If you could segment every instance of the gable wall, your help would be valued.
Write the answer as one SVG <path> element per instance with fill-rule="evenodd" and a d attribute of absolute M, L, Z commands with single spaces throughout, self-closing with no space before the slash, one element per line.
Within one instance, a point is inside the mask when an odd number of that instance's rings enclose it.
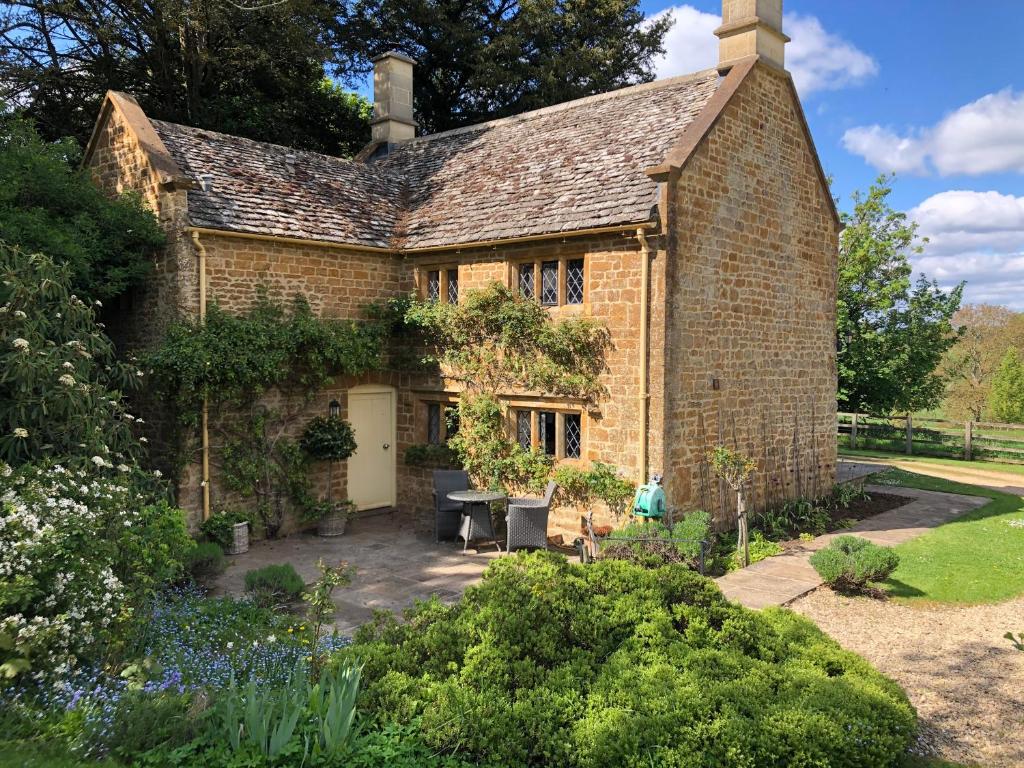
<path fill-rule="evenodd" d="M 187 222 L 186 191 L 181 189 L 171 190 L 161 185 L 135 132 L 118 110 L 108 105 L 107 118 L 100 128 L 88 160 L 95 182 L 110 195 L 118 195 L 130 190 L 140 194 L 168 236 L 168 246 L 153 258 L 153 274 L 122 300 L 119 306 L 108 308 L 108 322 L 112 336 L 122 349 L 141 350 L 178 314 L 196 310 L 198 289 L 195 259 L 184 232 Z"/>
<path fill-rule="evenodd" d="M 670 189 L 669 273 L 668 277 L 665 442 L 670 448 L 666 463 L 666 488 L 671 504 L 711 511 L 720 527 L 733 524 L 732 494 L 721 494 L 701 458 L 722 433 L 725 444 L 740 448 L 759 463 L 752 490 L 754 506 L 827 491 L 834 480 L 836 449 L 834 430 L 836 406 L 835 293 L 838 230 L 785 75 L 757 64 Z"/>

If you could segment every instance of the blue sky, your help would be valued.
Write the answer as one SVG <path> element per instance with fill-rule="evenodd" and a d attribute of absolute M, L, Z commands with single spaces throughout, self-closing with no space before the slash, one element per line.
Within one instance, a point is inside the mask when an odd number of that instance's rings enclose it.
<path fill-rule="evenodd" d="M 910 213 L 931 241 L 914 264 L 945 287 L 967 279 L 966 301 L 1003 304 L 1024 311 L 1024 37 L 1024 3 L 1020 0 L 985 0 L 970 4 L 954 0 L 785 0 L 784 30 L 793 40 L 787 47 L 787 64 L 796 81 L 824 168 L 834 177 L 834 189 L 846 208 L 852 190 L 865 189 L 882 170 L 898 172 L 892 204 Z M 659 78 L 696 70 L 715 64 L 717 40 L 710 34 L 720 19 L 721 0 L 695 0 L 681 5 L 648 0 L 642 5 L 648 14 L 671 13 L 677 22 L 667 38 L 667 55 L 659 64 Z"/>

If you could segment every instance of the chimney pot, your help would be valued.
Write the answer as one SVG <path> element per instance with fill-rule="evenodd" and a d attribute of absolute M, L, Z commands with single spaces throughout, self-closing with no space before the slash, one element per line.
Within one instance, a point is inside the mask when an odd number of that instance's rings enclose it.
<path fill-rule="evenodd" d="M 784 70 L 784 46 L 791 39 L 782 33 L 782 0 L 723 0 L 722 25 L 713 33 L 720 39 L 718 70 L 724 74 L 739 60 L 755 55 L 759 56 L 761 61 Z"/>
<path fill-rule="evenodd" d="M 389 51 L 373 58 L 374 70 L 374 116 L 371 122 L 372 140 L 391 144 L 415 138 L 416 126 L 413 115 L 413 68 L 416 62 L 406 55 L 396 51 Z"/>

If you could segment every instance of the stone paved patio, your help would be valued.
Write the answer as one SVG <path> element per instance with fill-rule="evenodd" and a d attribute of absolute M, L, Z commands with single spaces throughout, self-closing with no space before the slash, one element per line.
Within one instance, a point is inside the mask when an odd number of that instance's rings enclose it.
<path fill-rule="evenodd" d="M 889 486 L 866 485 L 866 490 L 908 497 L 908 504 L 861 521 L 850 529 L 820 536 L 798 548 L 787 551 L 716 579 L 725 596 L 750 608 L 758 609 L 773 605 L 784 605 L 820 586 L 822 582 L 808 560 L 813 552 L 826 546 L 837 536 L 847 534 L 858 535 L 879 545 L 893 546 L 916 537 L 971 510 L 988 503 L 989 499 L 985 498 Z"/>
<path fill-rule="evenodd" d="M 317 563 L 321 558 L 331 565 L 345 560 L 356 569 L 352 584 L 335 592 L 337 611 L 334 622 L 341 633 L 347 634 L 372 617 L 373 609 L 385 609 L 398 612 L 419 600 L 435 595 L 444 601 L 455 601 L 465 588 L 477 582 L 486 566 L 499 555 L 492 542 L 477 542 L 479 550 L 471 544 L 467 554 L 462 554 L 462 544 L 446 542 L 435 544 L 430 536 L 418 534 L 410 527 L 398 527 L 390 514 L 351 521 L 349 530 L 341 537 L 323 538 L 309 534 L 293 535 L 285 539 L 255 543 L 247 553 L 229 558 L 229 566 L 213 585 L 216 592 L 238 595 L 244 594 L 244 578 L 247 571 L 278 563 L 291 563 L 307 583 L 318 578 Z"/>

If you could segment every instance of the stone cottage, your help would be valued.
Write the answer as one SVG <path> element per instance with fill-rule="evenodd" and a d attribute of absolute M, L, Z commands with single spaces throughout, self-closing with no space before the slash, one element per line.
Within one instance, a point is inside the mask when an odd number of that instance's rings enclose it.
<path fill-rule="evenodd" d="M 284 297 L 301 291 L 323 315 L 354 318 L 367 302 L 410 293 L 449 302 L 495 279 L 547 307 L 554 317 L 583 313 L 606 323 L 613 342 L 604 378 L 607 394 L 592 414 L 572 400 L 522 392 L 505 393 L 509 429 L 524 446 L 537 446 L 564 462 L 610 462 L 636 482 L 661 472 L 671 505 L 704 508 L 727 520 L 727 501 L 702 460 L 708 447 L 719 442 L 738 446 L 759 461 L 754 504 L 828 488 L 835 472 L 835 284 L 839 220 L 790 75 L 785 69 L 781 0 L 723 0 L 719 65 L 714 69 L 623 89 L 435 135 L 417 136 L 413 109 L 414 61 L 396 52 L 375 59 L 373 141 L 354 160 L 344 160 L 147 118 L 131 96 L 109 92 L 85 156 L 99 183 L 109 190 L 140 189 L 170 236 L 149 283 L 126 300 L 118 333 L 125 344 L 146 344 L 172 317 L 200 314 L 211 301 L 230 311 L 246 307 L 261 285 Z M 360 449 L 335 476 L 337 490 L 364 509 L 392 507 L 429 525 L 429 474 L 401 460 L 408 446 L 445 440 L 445 409 L 457 401 L 458 392 L 408 374 L 384 373 L 335 384 L 314 407 L 317 414 L 337 399 L 356 430 Z M 216 506 L 220 492 L 215 470 L 205 487 L 199 461 L 182 478 L 178 503 L 198 516 L 204 505 L 204 487 Z M 578 530 L 579 511 L 563 509 L 552 515 L 552 529 Z"/>

